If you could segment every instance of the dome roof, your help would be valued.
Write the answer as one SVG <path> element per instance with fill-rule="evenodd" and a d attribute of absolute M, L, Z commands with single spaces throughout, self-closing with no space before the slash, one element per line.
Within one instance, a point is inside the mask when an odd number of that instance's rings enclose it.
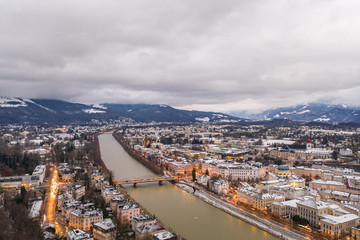
<path fill-rule="evenodd" d="M 281 171 L 286 171 L 290 170 L 289 166 L 285 165 L 280 165 L 279 167 L 278 165 L 278 170 Z"/>

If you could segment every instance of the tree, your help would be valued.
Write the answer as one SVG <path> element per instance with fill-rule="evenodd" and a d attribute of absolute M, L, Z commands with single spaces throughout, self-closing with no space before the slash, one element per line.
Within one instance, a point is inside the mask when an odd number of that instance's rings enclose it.
<path fill-rule="evenodd" d="M 2 176 L 6 177 L 11 176 L 13 176 L 13 170 L 10 168 L 6 168 L 6 169 L 2 171 Z"/>
<path fill-rule="evenodd" d="M 116 226 L 115 239 L 127 239 L 130 237 L 126 234 L 128 233 L 130 228 L 130 224 L 125 222 L 126 223 L 122 223 L 120 219 L 118 218 L 116 218 L 114 223 L 115 223 Z"/>
<path fill-rule="evenodd" d="M 334 150 L 332 153 L 332 158 L 336 160 L 338 159 L 338 152 Z"/>
<path fill-rule="evenodd" d="M 308 225 L 309 223 L 310 222 L 306 219 L 299 217 L 301 216 L 296 215 L 292 217 L 292 220 L 297 223 L 303 225 Z"/>
<path fill-rule="evenodd" d="M 24 198 L 25 198 L 25 196 L 27 192 L 24 186 L 21 186 L 21 197 Z"/>
<path fill-rule="evenodd" d="M 192 175 L 193 181 L 196 181 L 196 170 L 194 167 L 192 170 Z"/>
<path fill-rule="evenodd" d="M 4 207 L 0 209 L 0 240 L 13 239 L 43 239 L 43 235 L 41 232 L 40 226 L 38 222 L 34 221 L 28 217 L 28 210 L 24 204 L 11 200 L 5 196 L 4 203 Z"/>
<path fill-rule="evenodd" d="M 80 179 L 84 181 L 84 185 L 88 188 L 90 187 L 90 178 L 87 173 L 84 173 L 81 177 Z"/>
<path fill-rule="evenodd" d="M 109 171 L 109 185 L 113 185 L 113 172 L 111 171 Z"/>
<path fill-rule="evenodd" d="M 274 164 L 278 165 L 282 165 L 283 161 L 279 159 L 277 160 L 276 161 L 275 159 Z"/>
<path fill-rule="evenodd" d="M 101 205 L 100 206 L 103 213 L 103 218 L 107 218 L 109 215 L 107 210 L 106 209 L 107 205 L 106 207 L 106 203 L 104 199 L 102 197 L 101 201 Z"/>

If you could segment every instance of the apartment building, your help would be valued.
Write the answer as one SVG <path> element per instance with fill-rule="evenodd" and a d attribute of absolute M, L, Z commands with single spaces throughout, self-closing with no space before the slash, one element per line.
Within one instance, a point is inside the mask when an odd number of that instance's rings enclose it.
<path fill-rule="evenodd" d="M 334 181 L 326 181 L 319 179 L 318 180 L 314 180 L 309 183 L 309 187 L 315 189 L 323 189 L 334 190 L 341 191 L 345 189 L 346 189 L 346 185 L 340 182 Z"/>
<path fill-rule="evenodd" d="M 67 240 L 94 240 L 93 235 L 90 234 L 80 229 L 73 229 L 67 233 Z"/>
<path fill-rule="evenodd" d="M 213 190 L 216 194 L 221 195 L 227 195 L 229 191 L 229 182 L 225 180 L 218 180 L 214 182 L 213 186 Z"/>
<path fill-rule="evenodd" d="M 321 228 L 321 232 L 326 235 L 333 237 L 341 238 L 341 237 L 352 234 L 351 233 L 351 229 L 359 224 L 359 220 L 360 220 L 359 216 L 358 216 L 354 214 L 346 214 L 339 216 L 325 215 L 321 216 L 323 217 L 320 221 Z"/>
<path fill-rule="evenodd" d="M 253 207 L 260 210 L 267 210 L 270 205 L 270 203 L 278 201 L 279 202 L 285 201 L 285 200 L 284 196 L 273 194 L 263 193 L 265 194 L 253 192 L 246 189 L 240 189 L 237 191 L 238 201 L 240 202 L 249 204 Z"/>
<path fill-rule="evenodd" d="M 119 205 L 117 209 L 117 217 L 120 219 L 121 223 L 127 223 L 132 224 L 133 218 L 139 216 L 140 214 L 140 206 L 138 203 L 134 203 L 128 202 L 121 206 Z"/>
<path fill-rule="evenodd" d="M 116 230 L 115 224 L 113 222 L 110 218 L 107 218 L 100 222 L 94 224 L 93 229 L 94 240 L 115 240 Z"/>
<path fill-rule="evenodd" d="M 101 211 L 95 210 L 90 210 L 79 209 L 72 211 L 70 214 L 70 219 L 69 223 L 71 227 L 81 229 L 85 231 L 89 231 L 93 226 L 94 223 L 97 223 L 103 221 L 103 215 Z"/>
<path fill-rule="evenodd" d="M 104 198 L 106 203 L 109 204 L 109 203 L 112 198 L 123 197 L 123 194 L 119 191 L 113 186 L 104 186 L 101 190 L 101 194 L 103 198 Z"/>

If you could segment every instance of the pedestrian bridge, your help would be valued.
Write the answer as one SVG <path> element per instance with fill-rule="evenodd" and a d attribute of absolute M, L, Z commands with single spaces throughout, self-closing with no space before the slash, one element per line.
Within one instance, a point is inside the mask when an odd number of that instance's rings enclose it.
<path fill-rule="evenodd" d="M 115 180 L 114 183 L 115 184 L 119 185 L 132 184 L 136 187 L 136 184 L 139 183 L 144 183 L 159 182 L 160 186 L 161 185 L 163 181 L 176 181 L 181 180 L 184 178 L 181 176 L 159 176 L 161 177 L 145 178 L 138 178 L 123 180 Z"/>

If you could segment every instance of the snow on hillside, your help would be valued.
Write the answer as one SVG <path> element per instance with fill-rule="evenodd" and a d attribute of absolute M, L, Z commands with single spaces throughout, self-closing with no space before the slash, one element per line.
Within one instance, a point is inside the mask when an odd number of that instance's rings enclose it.
<path fill-rule="evenodd" d="M 92 108 L 90 109 L 86 109 L 82 111 L 89 114 L 102 114 L 107 112 L 105 111 Z"/>
<path fill-rule="evenodd" d="M 318 122 L 326 122 L 330 121 L 330 118 L 316 118 L 318 119 L 314 119 L 313 121 Z"/>
<path fill-rule="evenodd" d="M 26 107 L 28 106 L 25 101 L 21 100 L 22 99 L 12 98 L 4 97 L 0 97 L 0 107 L 5 108 L 13 108 L 22 107 Z"/>
<path fill-rule="evenodd" d="M 213 115 L 213 119 L 216 118 L 226 118 L 228 117 L 221 114 L 211 114 Z"/>
<path fill-rule="evenodd" d="M 93 104 L 92 106 L 95 108 L 107 110 L 107 107 L 104 106 L 99 104 Z"/>
<path fill-rule="evenodd" d="M 23 99 L 23 101 L 36 105 L 48 111 L 56 113 L 54 112 L 57 112 L 53 110 L 48 108 L 36 103 L 30 99 Z"/>
<path fill-rule="evenodd" d="M 297 114 L 304 114 L 310 112 L 310 110 L 305 110 L 303 111 L 295 113 Z"/>
<path fill-rule="evenodd" d="M 195 120 L 203 122 L 209 122 L 210 120 L 210 118 L 208 117 L 205 117 L 201 118 L 195 118 Z"/>
<path fill-rule="evenodd" d="M 222 119 L 220 119 L 219 122 L 224 122 L 225 123 L 226 122 L 228 123 L 233 122 L 231 123 L 240 122 L 237 120 L 223 119 Z"/>

